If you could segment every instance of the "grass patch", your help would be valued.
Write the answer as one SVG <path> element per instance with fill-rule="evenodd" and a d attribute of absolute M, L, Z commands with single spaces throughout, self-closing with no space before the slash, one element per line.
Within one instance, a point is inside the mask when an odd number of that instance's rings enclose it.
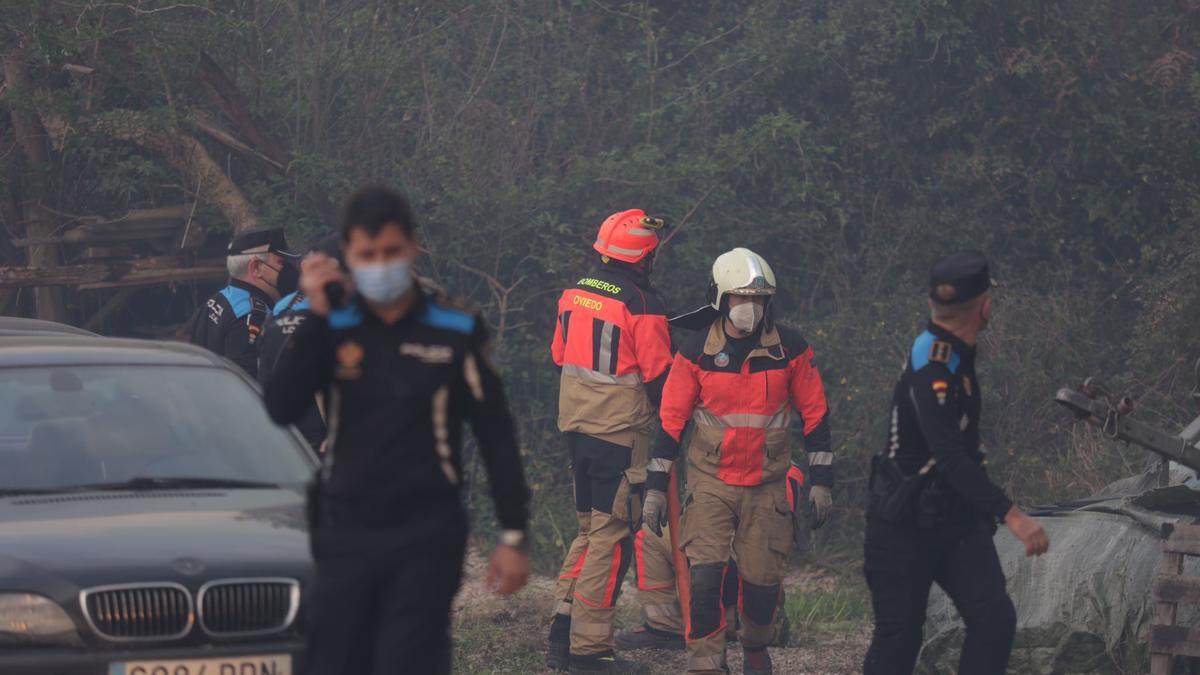
<path fill-rule="evenodd" d="M 456 617 L 453 625 L 454 649 L 454 663 L 453 672 L 475 675 L 488 675 L 500 673 L 535 673 L 545 671 L 545 634 L 540 630 L 531 630 L 527 622 L 523 626 L 510 612 L 500 611 L 488 616 Z"/>
<path fill-rule="evenodd" d="M 793 634 L 803 639 L 813 635 L 843 634 L 857 630 L 871 621 L 870 595 L 864 581 L 860 579 L 839 579 L 833 589 L 812 588 L 805 590 L 788 590 L 785 608 L 793 627 Z"/>

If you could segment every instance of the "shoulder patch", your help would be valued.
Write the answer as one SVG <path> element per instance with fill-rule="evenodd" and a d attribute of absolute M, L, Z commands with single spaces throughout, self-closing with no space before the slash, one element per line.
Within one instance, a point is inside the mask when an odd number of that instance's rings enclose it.
<path fill-rule="evenodd" d="M 469 335 L 475 330 L 476 320 L 474 315 L 458 310 L 449 308 L 430 301 L 422 318 L 422 322 L 433 327 Z"/>
<path fill-rule="evenodd" d="M 276 316 L 291 308 L 290 305 L 294 300 L 298 293 L 298 291 L 294 291 L 282 297 L 273 307 L 271 312 L 272 316 Z"/>
<path fill-rule="evenodd" d="M 219 291 L 220 295 L 224 296 L 233 311 L 234 318 L 239 319 L 245 317 L 252 309 L 251 294 L 244 289 L 233 286 L 228 286 Z"/>
<path fill-rule="evenodd" d="M 334 310 L 330 313 L 328 320 L 330 328 L 337 330 L 342 330 L 356 327 L 362 323 L 363 317 L 359 309 L 356 305 L 352 304 L 345 307 Z"/>
<path fill-rule="evenodd" d="M 927 366 L 932 362 L 941 363 L 947 366 L 951 373 L 956 373 L 960 360 L 959 356 L 948 342 L 938 340 L 935 335 L 928 331 L 924 331 L 915 341 L 911 353 L 911 359 L 914 372 L 919 371 Z"/>

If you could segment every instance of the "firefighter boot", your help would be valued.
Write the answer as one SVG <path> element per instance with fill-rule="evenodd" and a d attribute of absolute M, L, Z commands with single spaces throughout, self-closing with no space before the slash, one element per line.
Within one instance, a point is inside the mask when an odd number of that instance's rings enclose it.
<path fill-rule="evenodd" d="M 685 642 L 683 636 L 659 630 L 649 626 L 643 626 L 637 629 L 619 632 L 616 636 L 615 641 L 616 647 L 622 650 L 653 649 L 680 651 L 685 650 Z"/>
<path fill-rule="evenodd" d="M 773 675 L 773 670 L 772 661 L 766 647 L 756 649 L 744 648 L 744 664 L 743 671 L 744 675 Z"/>

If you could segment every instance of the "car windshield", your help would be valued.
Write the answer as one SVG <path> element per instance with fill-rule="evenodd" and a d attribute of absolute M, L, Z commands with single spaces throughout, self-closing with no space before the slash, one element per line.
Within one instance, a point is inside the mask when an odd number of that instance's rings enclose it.
<path fill-rule="evenodd" d="M 127 486 L 144 489 L 167 486 L 231 484 L 299 485 L 311 477 L 311 462 L 293 435 L 271 423 L 256 392 L 235 374 L 215 368 L 147 366 L 65 366 L 0 369 L 0 492 L 49 491 L 90 486 Z"/>

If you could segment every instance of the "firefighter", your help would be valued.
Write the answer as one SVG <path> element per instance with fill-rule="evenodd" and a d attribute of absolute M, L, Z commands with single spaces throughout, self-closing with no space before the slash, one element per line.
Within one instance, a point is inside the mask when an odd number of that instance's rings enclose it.
<path fill-rule="evenodd" d="M 1024 543 L 1028 557 L 1042 554 L 1050 544 L 1042 527 L 1015 505 L 988 477 L 980 444 L 981 386 L 975 371 L 976 341 L 992 315 L 990 265 L 981 253 L 966 251 L 939 260 L 931 267 L 929 304 L 932 316 L 927 328 L 915 340 L 893 394 L 887 447 L 872 459 L 866 527 L 864 572 L 872 598 L 875 626 L 864 667 L 866 675 L 899 675 L 912 673 L 920 649 L 928 595 L 935 582 L 951 597 L 967 627 L 958 673 L 974 675 L 1005 674 L 1014 637 L 1016 618 L 992 537 L 1000 522 Z"/>
<path fill-rule="evenodd" d="M 677 595 L 675 563 L 665 526 L 663 536 L 655 536 L 645 523 L 634 539 L 636 586 L 641 607 L 642 627 L 617 633 L 615 641 L 617 648 L 624 650 L 649 649 L 680 650 L 685 648 L 683 617 Z M 737 607 L 741 606 L 741 585 L 735 561 L 730 559 L 726 571 L 721 598 L 726 612 L 727 640 L 737 641 Z M 798 548 L 802 548 L 807 540 L 805 533 L 807 527 L 800 514 L 804 473 L 794 464 L 788 472 L 788 503 L 793 509 L 792 527 L 801 529 L 800 535 L 795 537 Z M 777 611 L 772 625 L 770 646 L 786 647 L 790 637 L 790 622 L 785 612 Z M 785 595 L 781 592 L 779 606 L 783 607 Z"/>
<path fill-rule="evenodd" d="M 832 507 L 833 457 L 825 394 L 811 348 L 797 332 L 775 322 L 770 300 L 776 294 L 776 279 L 766 260 L 748 249 L 736 248 L 715 260 L 709 294 L 712 325 L 683 344 L 675 358 L 664 390 L 660 413 L 661 425 L 649 464 L 644 511 L 645 522 L 659 535 L 667 513 L 666 494 L 669 473 L 679 454 L 684 429 L 690 419 L 695 427 L 687 450 L 688 478 L 680 543 L 689 565 L 691 603 L 687 639 L 689 673 L 725 673 L 726 622 L 721 590 L 728 559 L 735 559 L 742 580 L 741 641 L 745 655 L 744 673 L 759 675 L 773 672 L 768 646 L 787 560 L 795 538 L 786 480 L 792 464 L 788 427 L 793 409 L 801 415 L 809 472 L 809 509 L 813 528 L 821 527 Z"/>
<path fill-rule="evenodd" d="M 299 273 L 291 261 L 298 257 L 289 252 L 283 230 L 279 228 L 267 228 L 248 231 L 234 235 L 227 249 L 227 266 L 230 277 L 228 285 L 211 296 L 192 319 L 189 341 L 231 360 L 253 377 L 257 376 L 258 356 L 257 343 L 274 304 L 296 289 Z"/>
<path fill-rule="evenodd" d="M 380 675 L 400 672 L 450 674 L 449 610 L 461 579 L 467 536 L 467 520 L 460 494 L 464 476 L 460 449 L 463 423 L 469 419 L 488 473 L 502 534 L 488 567 L 487 580 L 501 596 L 517 592 L 528 579 L 528 554 L 525 547 L 528 495 L 511 418 L 501 381 L 487 359 L 487 330 L 478 314 L 435 298 L 418 287 L 411 267 L 420 250 L 412 215 L 406 202 L 392 191 L 375 188 L 358 193 L 348 203 L 343 221 L 342 239 L 348 273 L 334 259 L 317 253 L 304 259 L 301 286 L 310 303 L 310 314 L 284 345 L 265 395 L 268 412 L 278 424 L 296 423 L 310 408 L 315 392 L 324 392 L 331 431 L 319 478 L 309 496 L 310 535 L 317 576 L 309 609 L 306 672 L 312 675 Z M 334 308 L 330 291 L 338 287 L 354 293 L 349 302 Z"/>
<path fill-rule="evenodd" d="M 548 667 L 579 673 L 608 672 L 614 667 L 613 622 L 617 594 L 632 558 L 632 533 L 640 529 L 641 497 L 656 411 L 671 360 L 671 347 L 665 306 L 649 280 L 663 222 L 647 216 L 641 209 L 631 209 L 614 214 L 603 222 L 593 247 L 599 256 L 598 265 L 561 294 L 552 349 L 553 362 L 561 368 L 558 428 L 564 433 L 572 467 L 578 532 L 570 547 L 559 576 L 555 609 L 549 633 Z"/>

